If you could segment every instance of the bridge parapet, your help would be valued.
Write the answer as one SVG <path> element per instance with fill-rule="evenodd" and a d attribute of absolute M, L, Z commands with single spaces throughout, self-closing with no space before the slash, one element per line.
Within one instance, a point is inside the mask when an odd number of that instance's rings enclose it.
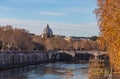
<path fill-rule="evenodd" d="M 53 56 L 53 54 L 55 59 L 58 59 L 59 58 L 59 59 L 62 59 L 60 58 L 61 56 L 60 55 L 66 55 L 67 54 L 70 55 L 73 59 L 76 59 L 77 58 L 77 59 L 86 59 L 89 60 L 90 57 L 93 57 L 96 56 L 96 54 L 98 54 L 98 56 L 100 56 L 106 54 L 106 52 L 100 51 L 98 52 L 98 51 L 56 51 L 56 52 L 54 52 L 54 53 L 52 52 L 52 54 L 50 56 Z M 52 58 L 52 57 L 49 57 L 49 58 Z M 62 56 L 62 57 L 64 57 Z M 98 53 L 99 53 L 99 54 Z M 66 58 L 65 58 L 66 59 Z"/>

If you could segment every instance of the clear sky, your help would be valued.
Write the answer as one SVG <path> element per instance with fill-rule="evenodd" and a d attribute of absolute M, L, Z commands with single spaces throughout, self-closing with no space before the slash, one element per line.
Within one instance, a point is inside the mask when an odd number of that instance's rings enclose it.
<path fill-rule="evenodd" d="M 47 24 L 48 23 L 51 28 L 52 29 L 54 34 L 60 35 L 73 36 L 91 36 L 98 35 L 99 33 L 97 25 L 96 17 L 94 13 L 93 12 L 96 7 L 96 3 L 95 0 L 0 0 L 0 25 L 11 25 L 18 28 L 24 28 L 35 34 L 40 35 Z"/>

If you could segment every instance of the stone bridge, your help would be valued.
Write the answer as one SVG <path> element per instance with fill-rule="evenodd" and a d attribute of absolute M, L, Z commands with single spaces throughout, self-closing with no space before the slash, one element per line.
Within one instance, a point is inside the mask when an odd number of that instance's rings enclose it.
<path fill-rule="evenodd" d="M 93 50 L 95 51 L 59 51 L 49 52 L 48 55 L 49 59 L 56 59 L 65 60 L 69 60 L 78 59 L 89 60 L 90 57 L 100 57 L 106 54 L 106 52 L 104 51 L 99 51 Z"/>

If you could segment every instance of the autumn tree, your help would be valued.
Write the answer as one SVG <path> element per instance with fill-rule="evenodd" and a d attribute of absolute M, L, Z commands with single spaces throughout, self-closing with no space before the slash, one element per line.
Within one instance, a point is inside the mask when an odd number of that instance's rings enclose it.
<path fill-rule="evenodd" d="M 69 50 L 73 50 L 74 48 L 74 41 L 73 40 L 69 40 L 67 43 L 67 49 Z"/>
<path fill-rule="evenodd" d="M 9 50 L 11 48 L 12 44 L 12 39 L 13 35 L 12 37 L 13 30 L 12 26 L 8 25 L 1 27 L 0 28 L 0 37 L 1 35 L 0 39 L 2 43 L 2 48 L 1 49 L 5 50 Z"/>
<path fill-rule="evenodd" d="M 76 50 L 80 50 L 80 41 L 76 41 L 75 43 L 74 41 L 73 48 Z"/>
<path fill-rule="evenodd" d="M 100 30 L 100 40 L 103 45 L 104 43 L 105 48 L 106 47 L 108 55 L 109 55 L 110 59 L 111 66 L 114 66 L 114 70 L 116 71 L 120 71 L 120 0 L 98 0 L 97 3 L 98 7 L 95 11 L 98 19 L 98 23 Z"/>
<path fill-rule="evenodd" d="M 34 43 L 35 47 L 34 49 L 37 50 L 45 50 L 45 39 L 40 37 L 41 36 L 35 35 L 33 36 L 32 37 L 32 42 Z"/>
<path fill-rule="evenodd" d="M 57 36 L 59 37 L 55 37 L 47 38 L 45 40 L 45 46 L 46 50 L 49 50 L 47 51 L 52 50 L 62 50 L 66 49 L 67 45 L 67 41 L 66 41 L 61 37 Z"/>
<path fill-rule="evenodd" d="M 13 36 L 14 43 L 14 47 L 19 50 L 28 50 L 33 49 L 33 45 L 31 40 L 32 40 L 30 36 L 29 35 L 29 34 L 26 30 L 22 29 L 14 29 Z"/>
<path fill-rule="evenodd" d="M 31 38 L 30 33 L 29 33 L 24 29 L 19 29 L 15 28 L 15 30 L 11 25 L 8 25 L 0 27 L 0 37 L 1 35 L 0 40 L 0 49 L 3 50 L 30 50 L 34 49 L 34 44 L 32 42 Z"/>

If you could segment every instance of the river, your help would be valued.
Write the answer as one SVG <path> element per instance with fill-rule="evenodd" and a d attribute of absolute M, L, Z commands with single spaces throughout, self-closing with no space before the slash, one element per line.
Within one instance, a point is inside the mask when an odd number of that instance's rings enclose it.
<path fill-rule="evenodd" d="M 11 69 L 0 71 L 0 79 L 88 79 L 88 64 L 82 63 L 84 64 L 78 63 L 68 63 L 62 62 L 58 62 L 56 63 L 51 63 L 36 65 L 26 66 L 24 67 Z"/>

